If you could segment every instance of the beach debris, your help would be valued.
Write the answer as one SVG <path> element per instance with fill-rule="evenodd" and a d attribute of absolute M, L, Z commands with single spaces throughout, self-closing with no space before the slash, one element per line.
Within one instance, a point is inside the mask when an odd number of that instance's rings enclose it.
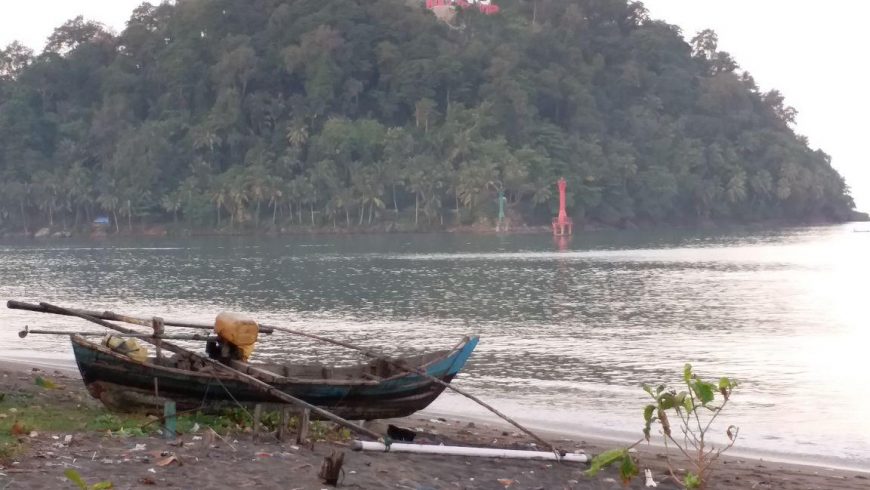
<path fill-rule="evenodd" d="M 416 435 L 415 431 L 390 424 L 387 430 L 387 436 L 391 438 L 392 440 L 400 442 L 413 442 Z"/>
<path fill-rule="evenodd" d="M 32 438 L 37 438 L 39 434 L 35 431 L 31 431 L 29 434 L 29 437 Z"/>
<path fill-rule="evenodd" d="M 71 445 L 73 440 L 73 436 L 71 435 L 65 435 L 63 441 L 63 445 L 67 446 Z"/>
<path fill-rule="evenodd" d="M 153 478 L 147 476 L 139 478 L 138 482 L 141 484 L 146 485 L 156 485 L 156 481 Z"/>
<path fill-rule="evenodd" d="M 164 467 L 169 465 L 174 462 L 178 463 L 179 467 L 184 464 L 180 461 L 175 454 L 172 454 L 167 457 L 158 461 L 155 463 L 157 466 Z"/>
<path fill-rule="evenodd" d="M 491 448 L 472 447 L 437 445 L 430 445 L 399 443 L 393 443 L 388 447 L 382 443 L 378 442 L 355 440 L 351 445 L 353 451 L 402 452 L 425 454 L 434 454 L 460 456 L 485 457 L 550 461 L 575 462 L 584 463 L 590 461 L 586 454 L 571 453 L 559 454 L 554 452 L 544 451 L 515 450 Z"/>
<path fill-rule="evenodd" d="M 325 457 L 318 475 L 320 479 L 329 485 L 337 486 L 339 478 L 343 472 L 342 468 L 344 457 L 344 452 L 339 452 L 338 454 L 333 450 L 330 456 Z"/>
<path fill-rule="evenodd" d="M 153 468 L 149 468 L 147 471 L 151 473 L 156 473 L 156 470 Z"/>
<path fill-rule="evenodd" d="M 657 487 L 657 484 L 653 478 L 652 472 L 649 468 L 644 470 L 645 480 L 645 486 L 648 487 Z"/>
<path fill-rule="evenodd" d="M 200 430 L 200 426 L 198 423 L 194 423 L 193 427 L 192 427 L 190 432 L 193 433 L 195 433 L 199 431 Z"/>
<path fill-rule="evenodd" d="M 16 420 L 13 424 L 10 429 L 10 434 L 13 436 L 18 436 L 23 435 L 29 433 L 25 427 L 21 422 Z"/>
<path fill-rule="evenodd" d="M 515 481 L 511 479 L 498 479 L 497 481 L 505 488 L 509 488 Z"/>
<path fill-rule="evenodd" d="M 146 449 L 146 444 L 136 444 L 130 451 L 132 452 L 143 451 Z"/>

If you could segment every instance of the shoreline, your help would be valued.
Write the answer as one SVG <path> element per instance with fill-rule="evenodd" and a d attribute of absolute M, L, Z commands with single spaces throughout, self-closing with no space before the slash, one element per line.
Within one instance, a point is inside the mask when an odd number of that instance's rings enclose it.
<path fill-rule="evenodd" d="M 742 447 L 739 443 L 726 454 L 733 458 L 750 459 L 811 468 L 823 468 L 833 470 L 870 474 L 870 466 L 851 464 L 842 458 L 830 457 L 821 462 L 813 459 L 821 456 L 793 452 L 747 447 Z M 518 422 L 549 440 L 565 439 L 591 441 L 595 446 L 609 448 L 631 445 L 638 439 L 633 437 L 640 434 L 581 428 L 556 429 L 555 425 L 542 422 L 536 418 L 513 416 Z M 40 356 L 10 356 L 6 354 L 0 358 L 0 370 L 25 372 L 35 367 L 44 371 L 59 372 L 80 382 L 80 376 L 74 359 L 63 356 L 46 357 Z M 427 419 L 443 418 L 464 423 L 472 423 L 497 429 L 508 429 L 516 432 L 516 428 L 473 403 L 468 402 L 473 409 L 471 412 L 464 407 L 459 407 L 453 410 L 438 406 L 438 399 L 433 405 L 415 414 Z M 665 446 L 653 443 L 645 445 L 652 450 L 663 451 Z M 447 396 L 456 396 L 449 392 L 442 394 L 440 400 Z M 481 413 L 475 414 L 475 410 Z"/>
<path fill-rule="evenodd" d="M 521 481 L 515 470 L 527 479 L 537 471 L 540 476 L 535 485 L 514 485 L 510 488 L 542 488 L 538 483 L 568 482 L 564 488 L 620 488 L 615 471 L 611 469 L 594 478 L 582 476 L 587 465 L 545 465 L 541 462 L 521 462 L 479 458 L 347 452 L 346 456 L 354 474 L 367 482 L 357 488 L 397 488 L 394 484 L 377 484 L 380 474 L 411 473 L 413 481 L 446 482 L 458 471 L 466 481 L 482 481 L 485 475 L 505 475 L 513 481 Z M 870 484 L 870 473 L 823 464 L 811 465 L 754 457 L 736 451 L 727 453 L 719 464 L 713 488 L 757 488 L 784 489 L 831 488 L 858 489 Z M 383 432 L 389 423 L 417 431 L 419 441 L 425 443 L 455 443 L 471 445 L 535 449 L 529 439 L 493 416 L 486 419 L 460 414 L 427 409 L 412 416 L 401 419 L 370 422 L 366 427 Z M 18 381 L 17 389 L 39 390 L 31 381 L 37 374 L 55 378 L 64 388 L 53 393 L 36 393 L 37 396 L 77 396 L 77 406 L 102 407 L 86 393 L 73 363 L 56 359 L 41 359 L 35 363 L 24 358 L 0 358 L 4 393 L 14 392 L 6 381 L 15 377 Z M 625 444 L 625 440 L 602 438 L 597 436 L 560 432 L 552 428 L 530 427 L 548 440 L 567 450 L 580 450 L 593 455 Z M 677 488 L 667 481 L 662 446 L 642 445 L 637 447 L 640 469 L 651 468 L 660 488 Z M 98 454 L 110 446 L 121 452 L 121 447 L 144 444 L 148 446 L 171 444 L 154 437 L 124 441 L 97 439 L 98 434 L 76 433 L 72 437 L 81 440 L 89 453 Z M 27 469 L 35 474 L 48 472 L 40 470 L 46 449 L 36 439 L 57 446 L 57 440 L 42 438 L 33 439 L 28 455 L 17 459 L 19 464 L 0 469 L 6 475 L 15 475 L 15 471 Z M 334 450 L 347 450 L 346 443 L 323 443 L 312 446 L 311 454 L 298 455 L 303 469 L 307 465 L 316 469 L 320 457 Z M 271 444 L 247 443 L 244 434 L 237 434 L 234 443 L 257 455 L 268 454 L 272 460 L 279 449 Z M 116 479 L 123 477 L 118 472 L 125 469 L 97 465 L 104 473 L 97 476 Z M 260 456 L 239 460 L 242 465 L 254 464 L 249 471 L 260 471 Z M 299 447 L 280 445 L 281 455 L 295 453 Z M 203 457 L 202 449 L 192 449 L 191 455 L 200 462 Z M 405 488 L 456 488 L 437 484 L 429 486 L 409 486 Z M 463 488 L 498 488 L 490 485 L 470 485 Z M 634 481 L 630 488 L 643 488 L 641 479 Z M 189 446 L 199 437 L 188 434 Z M 324 488 L 315 484 L 293 488 Z M 120 485 L 116 488 L 141 488 L 136 485 Z M 184 478 L 185 465 L 176 477 Z M 381 467 L 373 473 L 369 467 Z"/>
<path fill-rule="evenodd" d="M 42 227 L 25 232 L 7 231 L 0 233 L 0 239 L 33 240 L 43 242 L 53 242 L 74 239 L 100 240 L 116 238 L 137 238 L 230 237 L 334 236 L 431 234 L 464 235 L 518 235 L 553 234 L 550 225 L 517 225 L 498 231 L 494 225 L 457 225 L 419 226 L 391 223 L 358 227 L 294 226 L 266 229 L 186 228 L 167 223 L 139 224 L 132 230 L 88 229 L 83 226 L 74 231 L 61 227 Z M 710 220 L 694 223 L 628 223 L 617 225 L 593 222 L 580 224 L 576 227 L 575 235 L 606 231 L 666 231 L 757 230 L 840 225 L 851 223 L 866 223 L 870 220 L 852 219 L 843 222 L 824 219 L 811 219 L 798 221 L 777 219 L 751 222 L 721 221 Z"/>

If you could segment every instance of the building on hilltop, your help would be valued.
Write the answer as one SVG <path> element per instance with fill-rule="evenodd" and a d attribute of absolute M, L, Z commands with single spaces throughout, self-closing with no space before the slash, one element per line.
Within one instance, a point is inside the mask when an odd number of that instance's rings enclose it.
<path fill-rule="evenodd" d="M 426 0 L 426 8 L 435 11 L 442 10 L 446 8 L 470 8 L 475 5 L 481 12 L 487 15 L 497 14 L 500 10 L 500 8 L 489 0 Z"/>

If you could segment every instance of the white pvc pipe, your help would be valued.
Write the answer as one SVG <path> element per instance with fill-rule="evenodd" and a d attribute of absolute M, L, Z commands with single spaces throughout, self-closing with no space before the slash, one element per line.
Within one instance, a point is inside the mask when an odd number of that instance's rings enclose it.
<path fill-rule="evenodd" d="M 587 463 L 589 459 L 586 454 L 574 453 L 568 453 L 563 456 L 553 452 L 470 447 L 392 443 L 388 448 L 384 443 L 377 442 L 354 440 L 351 446 L 354 451 L 403 452 L 407 453 L 428 454 L 517 459 L 544 460 Z"/>

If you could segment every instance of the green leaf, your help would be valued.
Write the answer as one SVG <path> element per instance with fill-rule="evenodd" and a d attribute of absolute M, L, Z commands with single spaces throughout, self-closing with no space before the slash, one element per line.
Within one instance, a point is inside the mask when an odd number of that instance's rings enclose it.
<path fill-rule="evenodd" d="M 590 462 L 590 468 L 584 472 L 588 476 L 595 476 L 602 469 L 607 467 L 620 460 L 627 455 L 627 450 L 623 448 L 619 449 L 613 449 L 602 453 L 592 458 Z"/>
<path fill-rule="evenodd" d="M 692 378 L 692 367 L 690 363 L 686 363 L 684 366 L 684 374 L 683 372 L 685 382 L 688 383 Z"/>
<path fill-rule="evenodd" d="M 695 407 L 692 398 L 689 396 L 685 396 L 684 400 L 683 401 L 683 406 L 685 409 L 687 413 L 689 413 L 693 411 Z"/>
<path fill-rule="evenodd" d="M 667 410 L 672 409 L 675 405 L 675 395 L 672 393 L 665 393 L 660 396 L 658 402 L 659 408 L 663 410 Z"/>
<path fill-rule="evenodd" d="M 653 397 L 655 396 L 652 389 L 649 385 L 645 384 L 642 385 L 643 390 Z"/>
<path fill-rule="evenodd" d="M 637 466 L 630 453 L 626 451 L 625 455 L 622 460 L 622 463 L 619 470 L 621 479 L 624 484 L 628 484 L 634 477 L 638 475 L 639 471 Z"/>
<path fill-rule="evenodd" d="M 46 389 L 56 389 L 57 385 L 51 380 L 47 378 L 43 378 L 42 376 L 37 376 L 35 380 L 36 385 Z"/>
<path fill-rule="evenodd" d="M 686 489 L 693 489 L 700 488 L 701 482 L 700 478 L 696 475 L 694 473 L 688 472 L 685 477 L 683 482 Z"/>
<path fill-rule="evenodd" d="M 653 414 L 656 410 L 656 406 L 652 405 L 647 405 L 644 410 L 644 415 L 645 425 L 643 431 L 646 440 L 649 441 L 650 439 L 651 424 L 653 420 Z"/>
<path fill-rule="evenodd" d="M 733 389 L 737 385 L 735 381 L 733 381 L 726 377 L 724 377 L 719 379 L 719 391 L 722 395 L 725 400 L 728 400 Z"/>
<path fill-rule="evenodd" d="M 94 484 L 91 488 L 91 490 L 106 490 L 113 489 L 114 487 L 111 481 L 105 481 Z"/>
<path fill-rule="evenodd" d="M 77 485 L 80 489 L 84 490 L 88 490 L 88 486 L 83 480 L 80 475 L 76 470 L 70 468 L 70 469 L 65 470 L 64 475 L 71 481 Z"/>
<path fill-rule="evenodd" d="M 644 418 L 645 422 L 650 423 L 652 419 L 652 416 L 656 409 L 656 406 L 652 405 L 647 405 L 644 409 Z"/>
<path fill-rule="evenodd" d="M 710 402 L 714 400 L 715 394 L 715 386 L 709 383 L 708 383 L 699 380 L 691 384 L 691 387 L 697 397 L 700 401 L 703 406 Z"/>

